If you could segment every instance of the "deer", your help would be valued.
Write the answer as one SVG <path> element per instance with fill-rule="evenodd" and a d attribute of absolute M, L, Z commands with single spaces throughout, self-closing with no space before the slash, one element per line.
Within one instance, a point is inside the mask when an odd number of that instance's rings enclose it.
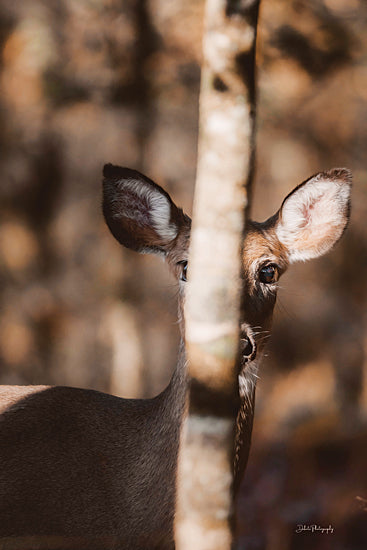
<path fill-rule="evenodd" d="M 121 245 L 142 254 L 156 254 L 165 260 L 179 287 L 178 303 L 181 335 L 177 361 L 169 384 L 159 395 L 148 399 L 126 399 L 93 390 L 58 386 L 1 386 L 0 393 L 0 549 L 99 549 L 174 550 L 174 520 L 180 435 L 185 415 L 185 402 L 188 386 L 187 363 L 185 355 L 184 316 L 185 286 L 189 277 L 189 248 L 191 220 L 163 188 L 136 170 L 106 164 L 103 173 L 103 214 L 109 230 Z M 278 211 L 264 222 L 247 221 L 242 247 L 243 319 L 238 329 L 241 339 L 239 381 L 241 405 L 238 417 L 235 462 L 235 487 L 239 487 L 246 465 L 251 438 L 254 399 L 257 373 L 265 345 L 262 333 L 270 330 L 279 278 L 291 263 L 318 257 L 329 251 L 342 235 L 347 225 L 350 208 L 351 172 L 341 168 L 318 173 L 299 185 L 285 198 Z"/>

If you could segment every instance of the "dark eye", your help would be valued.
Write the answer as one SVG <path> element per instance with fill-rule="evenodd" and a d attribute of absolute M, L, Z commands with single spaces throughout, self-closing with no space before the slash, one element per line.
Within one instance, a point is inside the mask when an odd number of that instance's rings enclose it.
<path fill-rule="evenodd" d="M 181 267 L 181 271 L 180 280 L 186 282 L 187 280 L 188 262 L 189 261 L 181 261 L 179 263 Z"/>
<path fill-rule="evenodd" d="M 259 279 L 262 283 L 267 284 L 271 284 L 276 282 L 278 278 L 278 270 L 276 266 L 272 264 L 270 264 L 261 268 L 259 274 Z"/>

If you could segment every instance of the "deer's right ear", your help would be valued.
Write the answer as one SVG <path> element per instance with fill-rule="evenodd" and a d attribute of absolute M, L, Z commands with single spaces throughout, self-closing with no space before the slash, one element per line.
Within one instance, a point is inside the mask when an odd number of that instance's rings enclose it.
<path fill-rule="evenodd" d="M 302 261 L 320 256 L 327 252 L 339 240 L 348 222 L 350 207 L 350 196 L 352 177 L 350 170 L 344 168 L 318 173 L 300 185 L 286 197 L 277 216 L 276 231 L 276 236 L 287 252 L 289 262 Z"/>
<path fill-rule="evenodd" d="M 141 252 L 166 253 L 179 234 L 181 228 L 187 225 L 189 218 L 173 202 L 168 194 L 163 189 L 141 173 L 132 169 L 106 164 L 103 170 L 103 213 L 107 224 L 114 237 L 125 247 Z"/>

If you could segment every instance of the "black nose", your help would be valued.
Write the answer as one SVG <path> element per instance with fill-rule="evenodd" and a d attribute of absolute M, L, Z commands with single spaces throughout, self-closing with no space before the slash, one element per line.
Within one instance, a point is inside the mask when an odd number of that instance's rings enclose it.
<path fill-rule="evenodd" d="M 243 359 L 247 361 L 252 360 L 256 357 L 256 345 L 254 340 L 252 336 L 247 334 L 245 334 L 241 339 L 241 354 Z"/>

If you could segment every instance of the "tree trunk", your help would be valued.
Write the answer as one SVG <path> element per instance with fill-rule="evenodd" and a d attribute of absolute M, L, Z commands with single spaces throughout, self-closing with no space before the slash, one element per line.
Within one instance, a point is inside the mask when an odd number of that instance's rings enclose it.
<path fill-rule="evenodd" d="M 177 550 L 229 550 L 233 541 L 233 465 L 235 426 L 239 403 L 237 365 L 241 294 L 240 271 L 241 246 L 245 223 L 245 212 L 249 202 L 254 155 L 255 89 L 254 78 L 256 30 L 259 0 L 207 0 L 204 36 L 204 60 L 200 98 L 200 121 L 198 162 L 186 308 L 186 337 L 189 366 L 190 388 L 188 402 L 188 417 L 183 431 L 179 462 L 176 528 Z"/>

